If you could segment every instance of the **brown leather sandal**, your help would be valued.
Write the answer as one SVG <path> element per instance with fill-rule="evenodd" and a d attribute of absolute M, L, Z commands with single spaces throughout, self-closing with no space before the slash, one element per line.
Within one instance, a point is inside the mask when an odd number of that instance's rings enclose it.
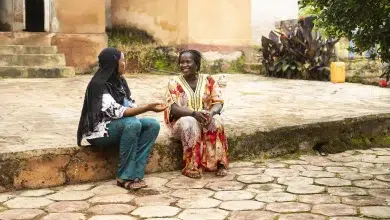
<path fill-rule="evenodd" d="M 117 180 L 117 186 L 124 188 L 128 190 L 134 190 L 132 191 L 138 190 L 142 188 L 141 184 L 139 184 L 139 183 L 132 180 L 123 180 L 121 181 Z"/>

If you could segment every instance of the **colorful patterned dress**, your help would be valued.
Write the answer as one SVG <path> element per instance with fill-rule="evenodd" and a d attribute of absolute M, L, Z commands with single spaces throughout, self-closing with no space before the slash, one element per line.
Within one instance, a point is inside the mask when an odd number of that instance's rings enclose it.
<path fill-rule="evenodd" d="M 221 91 L 213 77 L 207 75 L 199 74 L 197 85 L 194 92 L 182 75 L 174 78 L 169 81 L 166 97 L 168 107 L 164 114 L 165 122 L 173 137 L 181 139 L 183 147 L 183 175 L 188 171 L 216 171 L 218 163 L 222 164 L 227 168 L 229 163 L 228 156 L 228 147 L 227 138 L 225 134 L 222 120 L 219 114 L 213 116 L 211 123 L 207 127 L 203 126 L 194 118 L 190 116 L 175 119 L 170 113 L 171 105 L 175 103 L 180 107 L 196 111 L 210 110 L 213 105 L 218 103 L 223 104 L 224 101 L 222 97 Z"/>

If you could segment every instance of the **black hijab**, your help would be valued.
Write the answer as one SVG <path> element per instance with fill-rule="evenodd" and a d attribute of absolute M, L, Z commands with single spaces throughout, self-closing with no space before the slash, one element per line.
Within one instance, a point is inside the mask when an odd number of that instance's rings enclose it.
<path fill-rule="evenodd" d="M 121 57 L 121 52 L 114 48 L 105 48 L 99 55 L 99 68 L 89 83 L 86 91 L 77 133 L 77 143 L 80 147 L 83 135 L 94 130 L 98 123 L 102 121 L 103 117 L 102 108 L 102 94 L 107 92 L 114 98 L 117 103 L 123 104 L 124 98 L 130 99 L 130 91 L 126 81 L 118 72 L 118 62 Z"/>

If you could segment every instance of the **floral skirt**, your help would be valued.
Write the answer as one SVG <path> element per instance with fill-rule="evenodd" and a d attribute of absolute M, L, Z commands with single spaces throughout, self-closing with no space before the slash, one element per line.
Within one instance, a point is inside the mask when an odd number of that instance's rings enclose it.
<path fill-rule="evenodd" d="M 183 117 L 176 121 L 172 128 L 172 135 L 176 138 L 181 140 L 183 148 L 183 167 L 182 173 L 185 173 L 190 170 L 195 170 L 200 172 L 205 171 L 216 171 L 218 167 L 218 164 L 223 165 L 226 169 L 229 163 L 228 154 L 228 147 L 227 138 L 225 134 L 223 124 L 220 115 L 215 115 L 209 125 L 205 127 L 200 124 L 194 117 Z"/>

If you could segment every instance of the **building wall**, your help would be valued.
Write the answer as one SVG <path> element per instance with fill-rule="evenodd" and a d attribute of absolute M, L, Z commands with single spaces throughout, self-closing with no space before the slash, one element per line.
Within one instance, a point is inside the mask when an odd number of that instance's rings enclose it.
<path fill-rule="evenodd" d="M 132 26 L 146 31 L 157 39 L 161 44 L 195 44 L 218 45 L 227 45 L 231 46 L 240 45 L 247 45 L 251 43 L 251 28 L 250 24 L 251 20 L 250 12 L 251 4 L 251 0 L 215 0 L 211 1 L 207 0 L 151 0 L 147 1 L 141 0 L 111 0 L 111 17 L 113 26 Z"/>
<path fill-rule="evenodd" d="M 111 11 L 112 25 L 113 27 L 120 26 L 131 26 L 147 32 L 151 35 L 155 37 L 156 40 L 163 44 L 175 44 L 184 42 L 187 37 L 187 0 L 150 0 L 146 1 L 142 0 L 111 0 Z"/>
<path fill-rule="evenodd" d="M 55 0 L 55 11 L 56 17 L 53 19 L 58 21 L 58 30 L 52 30 L 52 32 L 71 33 L 75 34 L 84 33 L 105 33 L 106 21 L 105 0 Z"/>
<path fill-rule="evenodd" d="M 12 29 L 13 8 L 13 2 L 10 0 L 0 0 L 0 31 L 11 31 Z"/>
<path fill-rule="evenodd" d="M 251 42 L 251 37 L 252 33 L 251 28 L 251 0 L 200 0 L 192 1 L 190 0 L 188 7 L 188 15 L 189 43 L 205 44 L 212 45 L 221 45 L 236 46 L 249 45 Z"/>
<path fill-rule="evenodd" d="M 259 45 L 261 44 L 261 39 L 262 35 L 267 37 L 270 31 L 275 29 L 275 25 L 276 21 L 284 20 L 297 19 L 299 10 L 298 0 L 251 0 L 252 4 L 251 14 L 252 32 L 252 43 Z"/>

